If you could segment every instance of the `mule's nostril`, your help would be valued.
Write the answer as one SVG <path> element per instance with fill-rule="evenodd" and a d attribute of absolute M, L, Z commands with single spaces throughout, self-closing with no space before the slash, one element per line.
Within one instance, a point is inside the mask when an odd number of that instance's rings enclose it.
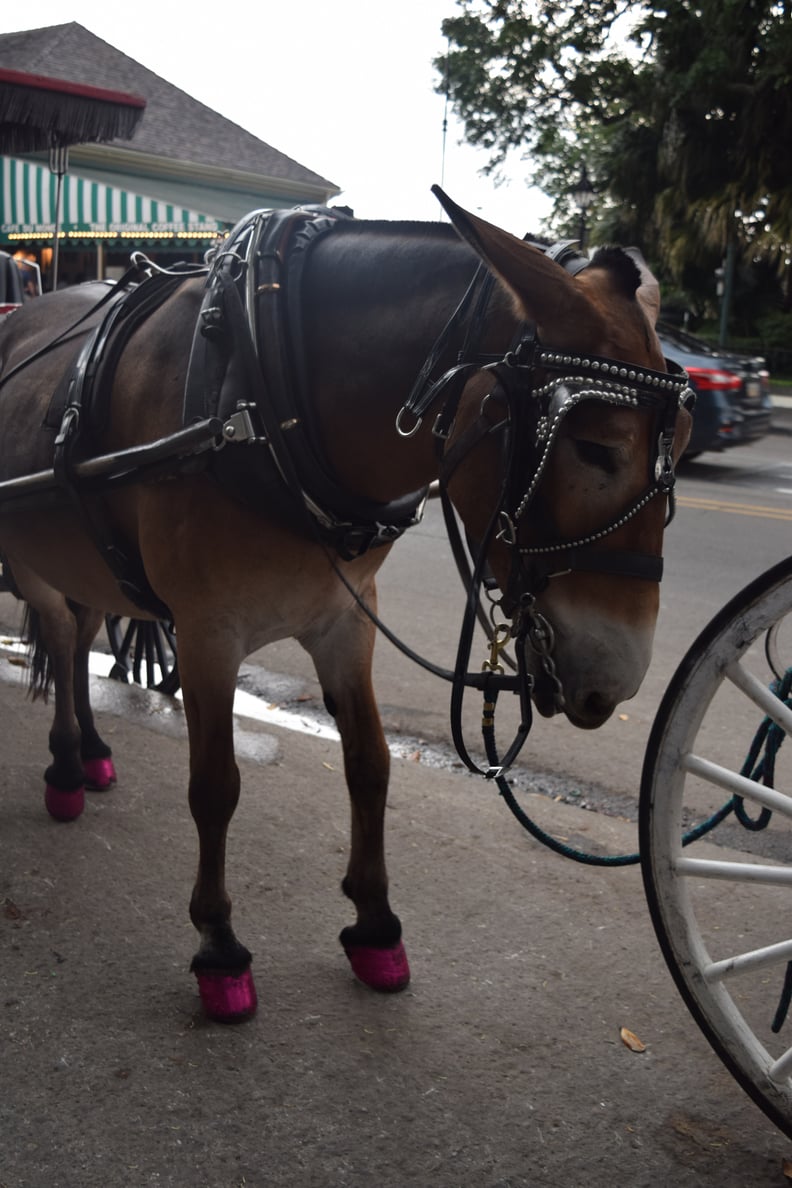
<path fill-rule="evenodd" d="M 599 719 L 603 719 L 609 716 L 614 708 L 612 700 L 605 695 L 595 691 L 589 694 L 586 698 L 584 704 L 584 710 L 588 717 Z"/>

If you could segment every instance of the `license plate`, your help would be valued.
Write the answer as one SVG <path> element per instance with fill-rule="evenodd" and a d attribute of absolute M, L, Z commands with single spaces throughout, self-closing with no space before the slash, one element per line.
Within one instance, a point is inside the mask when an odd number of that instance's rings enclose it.
<path fill-rule="evenodd" d="M 761 385 L 759 380 L 747 380 L 745 386 L 745 393 L 747 398 L 753 400 L 759 399 L 761 392 Z"/>

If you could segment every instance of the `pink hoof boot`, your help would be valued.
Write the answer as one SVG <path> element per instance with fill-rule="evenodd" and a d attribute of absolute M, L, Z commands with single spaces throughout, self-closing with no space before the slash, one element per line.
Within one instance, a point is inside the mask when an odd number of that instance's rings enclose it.
<path fill-rule="evenodd" d="M 408 985 L 410 978 L 410 971 L 405 949 L 403 944 L 400 940 L 397 945 L 389 948 L 381 948 L 365 946 L 345 946 L 345 950 L 355 976 L 365 984 L 376 990 L 386 992 L 397 992 L 402 990 Z"/>
<path fill-rule="evenodd" d="M 45 791 L 45 805 L 49 814 L 55 819 L 62 822 L 74 820 L 82 814 L 85 802 L 84 787 L 79 787 L 70 791 L 65 791 L 47 783 Z"/>
<path fill-rule="evenodd" d="M 231 974 L 218 971 L 195 971 L 202 1003 L 206 1015 L 215 1022 L 232 1023 L 244 1022 L 255 1014 L 257 1006 L 257 996 L 251 971 L 249 967 L 239 974 Z"/>
<path fill-rule="evenodd" d="M 108 758 L 99 758 L 87 759 L 83 761 L 83 767 L 85 779 L 85 787 L 94 791 L 105 791 L 112 785 L 116 783 L 117 776 L 112 759 Z"/>

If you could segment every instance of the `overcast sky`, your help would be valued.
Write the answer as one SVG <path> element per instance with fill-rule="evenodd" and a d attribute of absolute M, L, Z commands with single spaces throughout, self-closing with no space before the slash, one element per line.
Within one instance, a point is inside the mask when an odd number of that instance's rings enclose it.
<path fill-rule="evenodd" d="M 146 0 L 120 5 L 103 0 L 30 0 L 23 4 L 3 4 L 0 32 L 35 28 L 74 20 L 177 86 L 342 188 L 341 201 L 351 205 L 359 217 L 436 219 L 442 215 L 429 187 L 439 181 L 457 202 L 518 235 L 539 231 L 539 219 L 549 211 L 549 201 L 529 186 L 529 165 L 517 165 L 510 184 L 498 187 L 479 173 L 486 158 L 461 142 L 461 129 L 451 116 L 443 154 L 444 99 L 435 93 L 432 59 L 446 47 L 440 31 L 441 20 L 455 12 L 455 0 L 259 0 L 256 4 L 204 6 Z M 223 13 L 245 13 L 227 30 L 222 23 Z"/>

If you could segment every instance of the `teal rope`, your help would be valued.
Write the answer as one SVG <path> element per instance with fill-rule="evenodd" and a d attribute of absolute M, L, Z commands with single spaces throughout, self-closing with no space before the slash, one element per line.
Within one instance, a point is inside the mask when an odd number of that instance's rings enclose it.
<path fill-rule="evenodd" d="M 775 760 L 786 734 L 767 716 L 758 729 L 740 774 L 772 788 L 775 781 Z M 772 818 L 772 811 L 766 808 L 762 809 L 757 819 L 752 819 L 745 810 L 743 797 L 733 796 L 735 814 L 742 825 L 750 831 L 758 831 L 766 828 Z M 788 668 L 783 678 L 772 683 L 769 689 L 790 709 L 790 691 L 792 687 L 792 668 Z"/>
<path fill-rule="evenodd" d="M 515 799 L 508 782 L 504 776 L 496 776 L 495 781 L 501 795 L 512 812 L 523 827 L 537 840 L 555 852 L 578 863 L 596 866 L 621 866 L 635 864 L 640 861 L 639 853 L 611 856 L 594 855 L 577 849 L 553 837 L 547 833 L 527 815 Z"/>
<path fill-rule="evenodd" d="M 500 794 L 519 823 L 538 841 L 560 855 L 582 864 L 603 867 L 635 865 L 641 860 L 638 852 L 621 855 L 595 855 L 564 843 L 546 832 L 525 812 L 515 799 L 510 784 L 505 775 L 495 774 L 494 779 Z M 772 787 L 775 773 L 775 759 L 786 734 L 769 718 L 765 718 L 757 730 L 740 774 Z M 735 795 L 705 821 L 683 834 L 682 845 L 686 846 L 708 834 L 733 812 L 740 823 L 748 830 L 757 831 L 766 827 L 773 813 L 764 807 L 756 820 L 750 819 L 744 807 L 743 798 Z M 497 769 L 499 764 L 494 728 L 494 711 L 495 695 L 492 700 L 492 713 L 486 715 L 482 730 L 487 757 L 492 769 Z M 789 668 L 781 681 L 771 683 L 771 691 L 790 708 L 790 691 L 792 687 L 792 668 Z"/>

